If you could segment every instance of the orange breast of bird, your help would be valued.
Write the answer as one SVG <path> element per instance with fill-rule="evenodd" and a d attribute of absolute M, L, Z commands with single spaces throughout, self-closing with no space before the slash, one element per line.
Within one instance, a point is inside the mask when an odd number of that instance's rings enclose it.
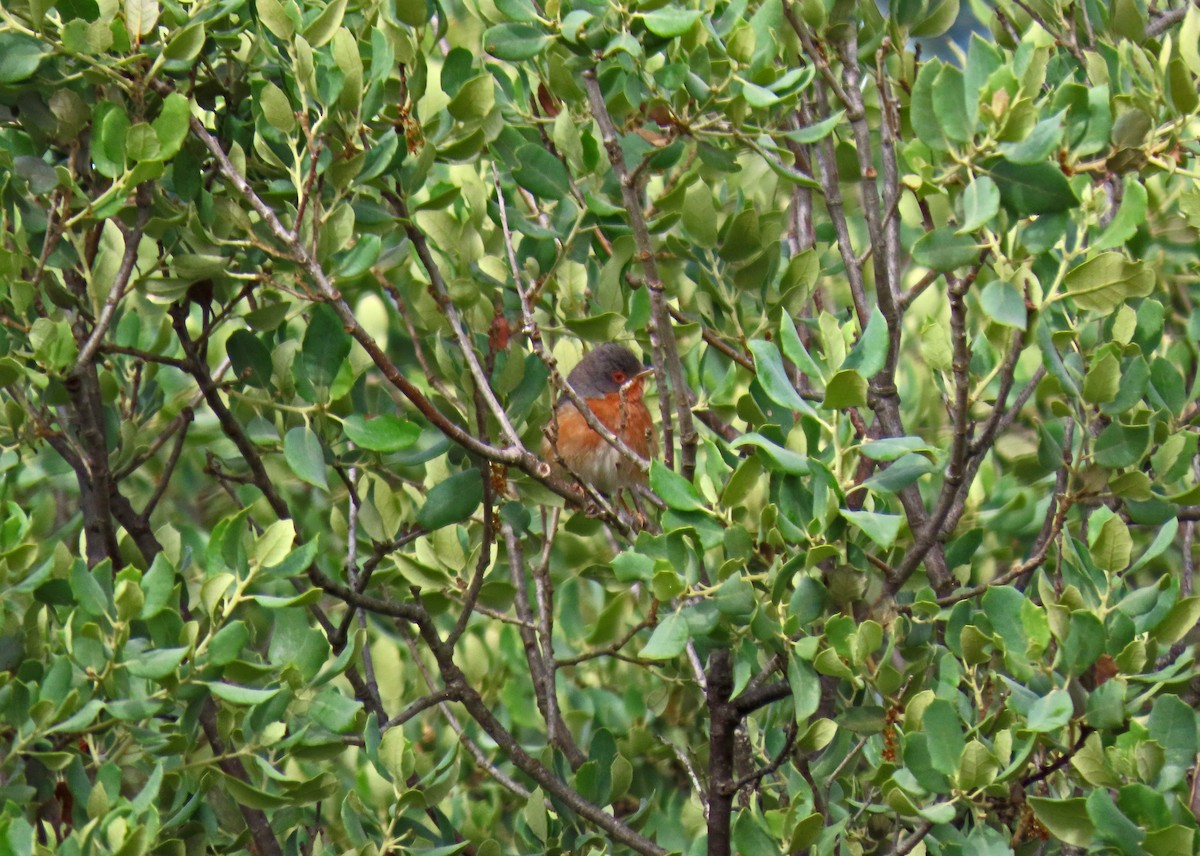
<path fill-rule="evenodd" d="M 583 416 L 570 401 L 565 401 L 558 407 L 556 415 L 558 425 L 557 450 L 569 469 L 604 493 L 613 493 L 622 488 L 645 483 L 645 474 L 587 425 Z M 646 459 L 655 457 L 657 446 L 651 417 L 640 394 L 640 390 L 631 390 L 623 396 L 618 392 L 587 402 L 601 424 L 622 438 L 629 447 Z M 553 462 L 555 457 L 547 442 L 543 448 L 543 455 Z"/>

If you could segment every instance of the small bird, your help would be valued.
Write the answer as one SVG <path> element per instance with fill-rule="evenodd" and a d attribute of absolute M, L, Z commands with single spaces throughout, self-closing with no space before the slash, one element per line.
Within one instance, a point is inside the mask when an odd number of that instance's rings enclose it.
<path fill-rule="evenodd" d="M 625 347 L 610 342 L 599 346 L 586 355 L 568 375 L 567 382 L 588 405 L 600 422 L 634 451 L 647 460 L 656 454 L 657 444 L 650 414 L 643 400 L 643 381 L 650 371 Z M 646 476 L 635 463 L 623 455 L 589 426 L 573 402 L 564 394 L 557 402 L 554 419 L 557 424 L 557 433 L 550 429 L 554 442 L 547 438 L 543 443 L 542 454 L 562 474 L 558 463 L 559 457 L 569 470 L 604 493 L 611 495 L 625 488 L 646 483 Z"/>

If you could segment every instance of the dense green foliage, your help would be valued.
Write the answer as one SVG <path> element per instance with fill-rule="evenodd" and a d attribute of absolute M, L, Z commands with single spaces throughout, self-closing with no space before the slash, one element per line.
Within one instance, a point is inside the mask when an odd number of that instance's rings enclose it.
<path fill-rule="evenodd" d="M 0 8 L 0 786 L 0 853 L 513 853 L 1194 853 L 1197 847 L 1195 668 L 1194 520 L 1200 517 L 1200 461 L 1197 457 L 1200 7 L 1180 1 L 973 3 L 979 34 L 938 42 L 959 16 L 959 0 L 904 0 L 884 15 L 872 0 L 703 0 L 626 6 L 586 0 L 252 0 L 5 0 Z M 626 341 L 656 366 L 652 399 L 665 453 L 648 467 L 649 498 L 605 497 L 555 473 L 538 454 L 562 377 L 592 342 Z"/>

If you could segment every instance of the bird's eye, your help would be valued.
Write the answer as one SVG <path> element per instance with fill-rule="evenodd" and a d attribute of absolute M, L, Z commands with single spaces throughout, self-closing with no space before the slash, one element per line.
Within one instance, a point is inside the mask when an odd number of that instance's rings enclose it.
<path fill-rule="evenodd" d="M 613 381 L 618 384 L 623 384 L 626 379 L 626 374 L 622 371 L 618 370 L 613 372 L 611 376 Z"/>

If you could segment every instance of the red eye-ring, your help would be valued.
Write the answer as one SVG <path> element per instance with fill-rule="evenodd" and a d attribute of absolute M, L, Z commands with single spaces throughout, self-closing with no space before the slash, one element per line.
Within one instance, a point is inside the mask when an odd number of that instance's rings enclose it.
<path fill-rule="evenodd" d="M 614 382 L 618 384 L 623 384 L 626 379 L 626 374 L 622 371 L 618 370 L 613 372 L 611 376 Z"/>

